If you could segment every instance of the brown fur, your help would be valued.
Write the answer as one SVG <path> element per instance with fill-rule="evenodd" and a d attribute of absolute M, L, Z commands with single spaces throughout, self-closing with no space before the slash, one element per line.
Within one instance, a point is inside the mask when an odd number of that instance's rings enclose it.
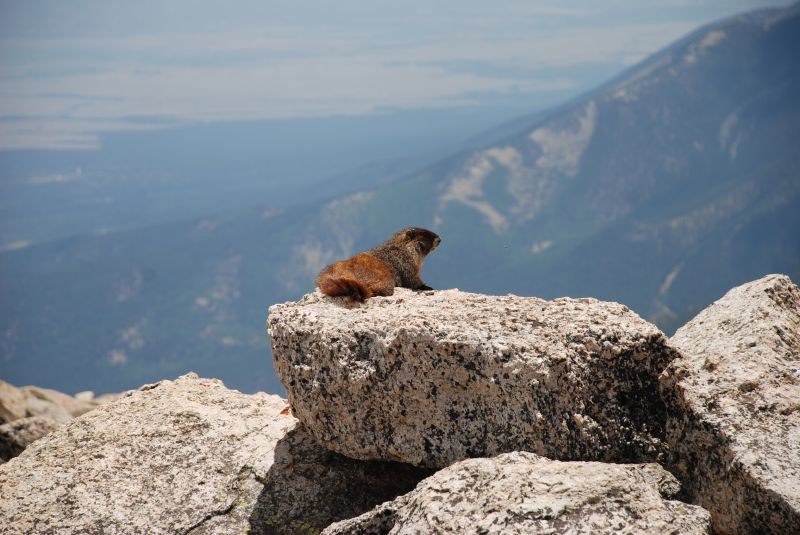
<path fill-rule="evenodd" d="M 397 232 L 379 247 L 356 255 L 348 259 L 331 264 L 322 270 L 315 281 L 317 285 L 324 294 L 331 296 L 347 296 L 354 300 L 362 302 L 373 296 L 392 296 L 396 286 L 405 287 L 417 290 L 431 289 L 422 282 L 419 273 L 424 257 L 437 247 L 441 240 L 435 233 L 422 228 L 412 227 Z"/>

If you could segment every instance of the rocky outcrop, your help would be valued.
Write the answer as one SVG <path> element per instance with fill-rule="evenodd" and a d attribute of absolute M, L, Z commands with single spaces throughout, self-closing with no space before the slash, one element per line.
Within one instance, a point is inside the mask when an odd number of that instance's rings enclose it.
<path fill-rule="evenodd" d="M 658 394 L 658 375 L 676 355 L 661 332 L 623 305 L 589 299 L 559 299 L 548 301 L 530 297 L 494 297 L 451 290 L 419 293 L 397 288 L 394 297 L 373 298 L 360 307 L 317 293 L 305 296 L 300 302 L 270 306 L 268 324 L 275 368 L 289 395 L 293 412 L 323 446 L 354 458 L 395 460 L 439 468 L 461 459 L 524 450 L 561 460 L 594 460 L 628 462 L 658 459 L 663 454 L 664 410 Z"/>
<path fill-rule="evenodd" d="M 663 480 L 675 480 L 657 465 L 621 465 L 592 462 L 561 462 L 549 460 L 531 453 L 517 452 L 490 458 L 465 460 L 442 470 L 419 484 L 415 490 L 392 501 L 384 503 L 361 516 L 334 524 L 322 532 L 327 535 L 442 534 L 570 534 L 574 533 L 617 534 L 659 533 L 681 535 L 710 533 L 710 516 L 706 510 L 662 497 Z"/>
<path fill-rule="evenodd" d="M 0 425 L 0 463 L 4 462 L 20 454 L 29 444 L 51 432 L 59 428 L 63 423 L 39 416 L 33 416 L 19 419 Z"/>
<path fill-rule="evenodd" d="M 794 533 L 800 523 L 800 290 L 785 276 L 770 276 L 730 291 L 667 341 L 657 329 L 621 305 L 593 300 L 492 297 L 453 291 L 415 293 L 405 290 L 358 305 L 313 294 L 299 302 L 272 306 L 268 322 L 277 370 L 291 396 L 292 417 L 286 400 L 262 393 L 249 395 L 226 389 L 220 381 L 189 375 L 143 387 L 101 407 L 90 392 L 70 397 L 27 386 L 25 391 L 0 383 L 0 413 L 18 418 L 0 426 L 0 456 L 11 457 L 37 436 L 46 434 L 0 468 L 0 533 L 265 533 L 393 534 L 412 533 L 709 533 L 712 525 L 718 533 Z M 657 464 L 611 464 L 656 459 L 673 472 L 684 485 Z M 94 409 L 71 420 L 88 403 Z"/>
<path fill-rule="evenodd" d="M 0 533 L 80 533 L 84 534 L 147 533 L 311 533 L 337 520 L 355 516 L 414 487 L 428 472 L 402 464 L 355 461 L 330 452 L 317 445 L 294 417 L 282 414 L 287 405 L 280 397 L 264 394 L 247 395 L 226 389 L 220 381 L 203 379 L 191 374 L 178 379 L 149 385 L 79 417 L 34 443 L 19 456 L 0 467 Z"/>
<path fill-rule="evenodd" d="M 715 529 L 721 533 L 800 533 L 800 290 L 784 275 L 771 275 L 733 289 L 678 331 L 670 341 L 686 356 L 673 362 L 662 378 L 661 391 L 669 407 L 668 440 L 672 447 L 671 466 L 682 480 L 691 499 L 711 511 Z"/>
<path fill-rule="evenodd" d="M 89 391 L 78 393 L 74 397 L 57 391 L 33 386 L 17 387 L 0 380 L 0 444 L 0 464 L 18 455 L 31 443 L 56 429 L 73 418 L 81 415 L 95 408 L 101 404 L 118 398 L 123 394 L 108 394 L 95 398 L 94 393 Z"/>
<path fill-rule="evenodd" d="M 66 422 L 93 409 L 103 402 L 85 394 L 74 397 L 54 390 L 32 386 L 17 387 L 4 381 L 0 380 L 0 424 L 32 416 L 44 417 L 55 422 Z"/>

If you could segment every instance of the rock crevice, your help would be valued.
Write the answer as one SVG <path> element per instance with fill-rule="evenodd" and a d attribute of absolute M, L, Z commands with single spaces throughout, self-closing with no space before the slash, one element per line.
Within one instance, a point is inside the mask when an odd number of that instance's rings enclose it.
<path fill-rule="evenodd" d="M 421 482 L 412 492 L 385 503 L 360 516 L 333 524 L 322 532 L 326 535 L 369 535 L 435 533 L 515 534 L 608 533 L 637 534 L 641 533 L 708 534 L 710 529 L 710 516 L 705 509 L 664 498 L 664 481 L 673 480 L 666 487 L 676 484 L 673 477 L 657 465 L 622 465 L 592 462 L 561 462 L 549 460 L 528 452 L 515 452 L 488 458 L 467 460 L 456 463 Z"/>
<path fill-rule="evenodd" d="M 800 290 L 784 275 L 771 275 L 733 289 L 676 332 L 669 342 L 682 351 L 683 357 L 673 362 L 661 377 L 661 392 L 669 409 L 667 440 L 673 445 L 668 465 L 682 478 L 688 498 L 712 511 L 715 529 L 722 533 L 791 533 L 800 527 L 800 414 L 797 410 L 800 405 Z"/>

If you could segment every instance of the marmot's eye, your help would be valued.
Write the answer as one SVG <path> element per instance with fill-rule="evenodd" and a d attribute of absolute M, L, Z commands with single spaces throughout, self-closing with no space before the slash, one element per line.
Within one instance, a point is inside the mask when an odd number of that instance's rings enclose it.
<path fill-rule="evenodd" d="M 407 238 L 411 240 L 415 239 L 417 236 L 417 231 L 415 230 L 409 230 L 407 233 Z"/>

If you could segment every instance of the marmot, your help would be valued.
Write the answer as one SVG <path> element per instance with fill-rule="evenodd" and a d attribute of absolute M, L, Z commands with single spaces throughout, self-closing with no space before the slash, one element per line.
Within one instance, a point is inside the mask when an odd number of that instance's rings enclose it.
<path fill-rule="evenodd" d="M 432 290 L 421 279 L 419 273 L 425 256 L 435 249 L 441 241 L 440 237 L 428 230 L 422 228 L 410 227 L 397 232 L 377 248 L 360 253 L 346 260 L 340 261 L 325 267 L 317 277 L 316 284 L 324 294 L 331 296 L 349 296 L 354 300 L 362 302 L 374 295 L 381 296 L 392 296 L 396 286 L 419 290 Z"/>

